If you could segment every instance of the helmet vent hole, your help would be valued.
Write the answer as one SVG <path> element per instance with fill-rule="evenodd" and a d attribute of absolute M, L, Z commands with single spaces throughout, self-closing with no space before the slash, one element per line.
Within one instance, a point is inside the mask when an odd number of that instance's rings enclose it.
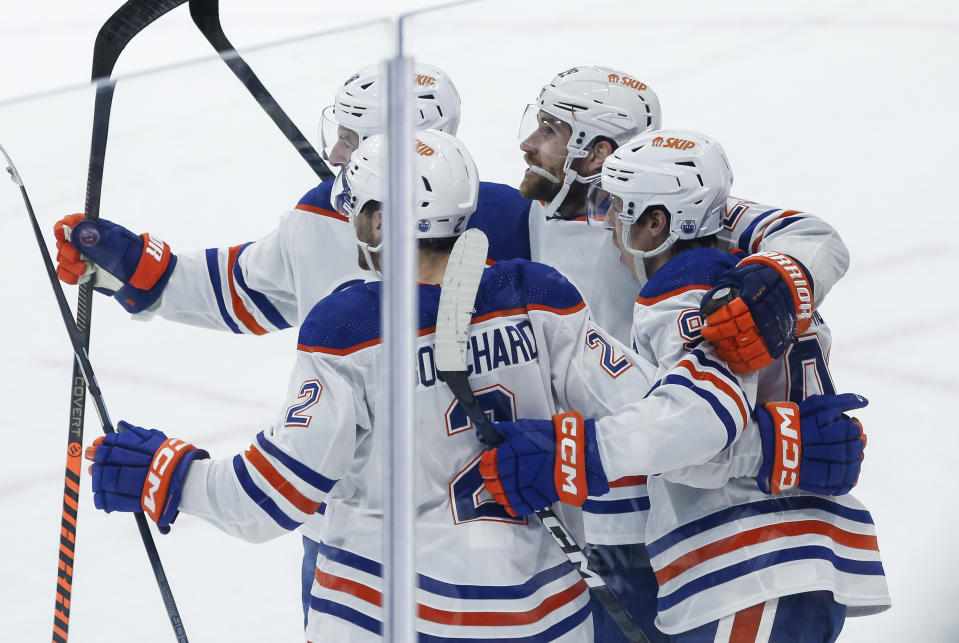
<path fill-rule="evenodd" d="M 425 176 L 421 176 L 423 182 L 425 187 L 428 192 L 432 192 L 432 189 L 430 184 L 428 180 Z"/>
<path fill-rule="evenodd" d="M 365 90 L 369 88 L 373 83 L 373 81 L 372 81 L 360 86 L 362 87 L 361 88 Z"/>

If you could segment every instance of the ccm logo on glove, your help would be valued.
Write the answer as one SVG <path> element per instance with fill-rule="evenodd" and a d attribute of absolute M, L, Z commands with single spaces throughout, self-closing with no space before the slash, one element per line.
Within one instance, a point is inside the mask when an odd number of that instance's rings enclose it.
<path fill-rule="evenodd" d="M 773 402 L 765 405 L 773 419 L 776 442 L 776 452 L 771 479 L 771 486 L 774 494 L 797 486 L 799 482 L 799 469 L 801 457 L 801 436 L 799 430 L 799 416 L 798 407 L 795 403 L 781 402 Z"/>
<path fill-rule="evenodd" d="M 557 455 L 555 461 L 554 478 L 560 501 L 575 506 L 581 506 L 586 500 L 588 493 L 585 472 L 585 445 L 584 422 L 582 415 L 574 411 L 552 417 L 556 433 Z"/>
<path fill-rule="evenodd" d="M 160 498 L 160 508 L 165 505 L 172 475 L 167 475 L 168 467 L 172 472 L 183 455 L 195 449 L 194 446 L 177 438 L 168 438 L 157 451 L 151 462 L 143 489 L 141 503 L 144 510 L 154 521 L 158 522 L 160 513 L 157 508 L 157 498 Z"/>

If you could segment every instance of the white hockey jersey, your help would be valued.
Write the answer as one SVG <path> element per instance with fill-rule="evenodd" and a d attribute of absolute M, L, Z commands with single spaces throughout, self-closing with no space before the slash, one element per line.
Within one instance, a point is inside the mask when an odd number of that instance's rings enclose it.
<path fill-rule="evenodd" d="M 633 306 L 641 287 L 619 261 L 619 253 L 612 244 L 609 232 L 597 225 L 589 225 L 584 216 L 569 220 L 546 217 L 542 202 L 532 202 L 529 219 L 530 254 L 532 259 L 557 268 L 577 286 L 590 307 L 597 322 L 618 340 L 629 345 L 633 316 Z M 723 228 L 718 235 L 719 247 L 729 250 L 740 250 L 748 254 L 763 250 L 774 250 L 788 254 L 803 263 L 813 279 L 816 306 L 848 269 L 849 258 L 847 249 L 835 230 L 823 220 L 810 214 L 761 205 L 730 196 L 727 202 Z M 589 543 L 611 545 L 636 542 L 637 534 L 644 533 L 649 502 L 643 476 L 630 476 L 612 482 L 613 490 L 602 498 L 591 498 L 584 507 Z M 721 455 L 719 465 L 708 465 L 716 476 L 722 476 L 733 458 L 740 465 L 760 462 L 761 454 L 757 435 L 751 434 L 746 442 L 738 444 L 734 452 Z"/>
<path fill-rule="evenodd" d="M 705 467 L 692 467 L 648 478 L 650 504 L 646 544 L 659 585 L 657 626 L 665 633 L 676 635 L 764 601 L 791 594 L 821 590 L 832 591 L 836 601 L 846 605 L 848 616 L 874 613 L 890 606 L 872 515 L 854 496 L 825 497 L 794 490 L 771 496 L 759 491 L 754 476 L 759 458 L 734 458 L 730 451 Z M 640 355 L 659 365 L 661 374 L 686 361 L 703 362 L 698 309 L 701 296 L 720 275 L 738 262 L 736 257 L 721 249 L 696 249 L 679 254 L 652 276 L 636 302 L 633 330 L 634 347 Z M 835 392 L 826 363 L 832 337 L 818 314 L 811 328 L 775 363 L 749 376 L 732 376 L 721 363 L 711 364 L 714 370 L 739 381 L 758 378 L 759 403 L 781 400 L 800 401 L 809 395 Z"/>
<path fill-rule="evenodd" d="M 377 414 L 377 387 L 382 384 L 380 361 L 380 282 L 354 285 L 319 302 L 300 329 L 297 364 L 291 377 L 288 400 L 274 427 L 259 434 L 249 450 L 230 459 L 194 462 L 187 478 L 180 508 L 248 540 L 262 540 L 295 528 L 326 502 L 325 523 L 309 615 L 308 637 L 312 642 L 375 639 L 381 630 L 382 442 L 377 438 L 390 424 Z M 497 420 L 548 416 L 573 408 L 597 420 L 597 445 L 610 477 L 686 466 L 708 459 L 739 436 L 747 419 L 743 408 L 754 393 L 719 389 L 710 381 L 688 386 L 664 380 L 644 399 L 636 399 L 651 387 L 655 370 L 650 363 L 623 357 L 629 352 L 592 323 L 589 311 L 576 289 L 552 268 L 516 259 L 486 269 L 476 303 L 468 355 L 472 385 L 480 405 Z M 591 636 L 587 587 L 536 519 L 513 519 L 485 494 L 478 470 L 481 449 L 466 415 L 436 374 L 432 353 L 439 287 L 421 284 L 416 413 L 417 464 L 418 628 L 424 640 L 455 638 L 589 641 Z M 678 422 L 698 428 L 697 439 L 680 444 L 670 438 Z M 575 533 L 582 533 L 579 510 L 557 506 Z M 718 407 L 706 400 L 719 397 Z"/>
<path fill-rule="evenodd" d="M 333 181 L 327 181 L 310 190 L 293 210 L 283 215 L 276 229 L 259 240 L 230 247 L 178 253 L 176 266 L 156 306 L 133 317 L 145 320 L 157 315 L 172 321 L 246 334 L 263 334 L 299 325 L 314 305 L 349 275 L 356 272 L 358 251 L 354 235 L 347 218 L 335 211 L 329 201 Z M 527 220 L 529 204 L 513 187 L 481 181 L 476 211 L 470 219 L 468 227 L 482 229 L 490 241 L 490 257 L 492 261 L 515 258 L 529 259 Z"/>

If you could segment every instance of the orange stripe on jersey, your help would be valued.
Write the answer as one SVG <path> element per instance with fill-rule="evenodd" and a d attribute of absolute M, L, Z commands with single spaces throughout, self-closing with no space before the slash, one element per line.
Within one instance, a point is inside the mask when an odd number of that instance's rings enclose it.
<path fill-rule="evenodd" d="M 740 611 L 735 614 L 729 638 L 729 643 L 755 643 L 760 627 L 764 609 L 766 603 L 761 603 Z"/>
<path fill-rule="evenodd" d="M 661 585 L 698 564 L 741 548 L 784 537 L 807 535 L 824 535 L 840 545 L 857 549 L 878 551 L 878 542 L 875 536 L 852 533 L 823 521 L 815 520 L 802 520 L 759 527 L 706 545 L 681 556 L 665 567 L 655 572 L 658 581 Z"/>
<path fill-rule="evenodd" d="M 577 583 L 554 595 L 547 597 L 536 607 L 525 612 L 457 612 L 441 610 L 420 604 L 418 610 L 419 617 L 431 622 L 449 625 L 472 626 L 518 626 L 536 623 L 552 612 L 573 601 L 585 592 L 588 588 L 583 580 L 579 580 Z"/>
<path fill-rule="evenodd" d="M 663 294 L 652 298 L 637 297 L 636 303 L 649 306 L 665 300 L 682 293 L 694 290 L 708 290 L 712 287 L 708 285 L 689 285 Z"/>
<path fill-rule="evenodd" d="M 315 502 L 301 493 L 288 481 L 284 478 L 262 454 L 254 444 L 244 454 L 248 460 L 261 475 L 296 508 L 305 514 L 314 514 L 323 502 Z"/>
<path fill-rule="evenodd" d="M 765 224 L 762 231 L 754 241 L 751 247 L 751 252 L 753 253 L 757 252 L 758 247 L 770 225 L 776 221 L 783 218 L 797 214 L 801 214 L 801 211 L 787 210 L 778 216 L 772 219 Z"/>
<path fill-rule="evenodd" d="M 298 344 L 296 349 L 304 352 L 315 353 L 315 352 L 340 356 L 347 355 L 365 348 L 376 345 L 382 342 L 382 338 L 376 338 L 366 342 L 342 349 L 333 348 L 322 346 L 310 346 L 303 344 Z"/>
<path fill-rule="evenodd" d="M 233 307 L 238 319 L 252 332 L 257 335 L 262 335 L 268 332 L 258 324 L 252 315 L 245 307 L 237 292 L 233 276 L 233 271 L 239 251 L 242 246 L 239 245 L 229 248 L 227 270 L 227 280 L 229 287 Z"/>
<path fill-rule="evenodd" d="M 628 486 L 643 485 L 647 483 L 647 476 L 643 475 L 637 476 L 626 476 L 610 482 L 608 484 L 611 488 L 628 487 Z"/>
<path fill-rule="evenodd" d="M 748 422 L 748 414 L 741 398 L 727 382 L 710 373 L 698 371 L 688 359 L 685 359 L 676 366 L 682 367 L 689 371 L 693 378 L 702 381 L 706 381 L 710 382 L 725 393 L 736 402 L 741 414 L 744 427 Z"/>
<path fill-rule="evenodd" d="M 382 598 L 380 592 L 361 583 L 340 577 L 332 575 L 317 569 L 315 573 L 315 579 L 322 586 L 329 589 L 346 593 L 361 599 L 367 602 L 380 607 L 382 606 Z"/>
<path fill-rule="evenodd" d="M 442 610 L 418 603 L 418 615 L 421 619 L 439 624 L 463 626 L 519 626 L 538 622 L 550 613 L 571 602 L 589 589 L 581 578 L 577 583 L 543 600 L 536 608 L 523 612 L 462 612 Z M 382 596 L 380 592 L 361 583 L 330 574 L 317 569 L 315 575 L 317 582 L 323 587 L 349 594 L 376 606 L 382 606 Z"/>
<path fill-rule="evenodd" d="M 333 211 L 318 207 L 300 203 L 295 206 L 295 209 L 306 211 L 335 219 L 340 221 L 349 222 L 348 217 Z"/>
<path fill-rule="evenodd" d="M 525 314 L 528 311 L 524 308 L 513 308 L 515 309 L 510 309 L 490 312 L 482 315 L 473 317 L 470 324 L 475 324 L 499 317 L 506 317 Z"/>
<path fill-rule="evenodd" d="M 562 309 L 555 308 L 539 304 L 527 304 L 527 310 L 536 310 L 554 313 L 561 315 L 573 314 L 585 308 L 585 302 L 581 301 L 576 304 L 568 308 Z"/>

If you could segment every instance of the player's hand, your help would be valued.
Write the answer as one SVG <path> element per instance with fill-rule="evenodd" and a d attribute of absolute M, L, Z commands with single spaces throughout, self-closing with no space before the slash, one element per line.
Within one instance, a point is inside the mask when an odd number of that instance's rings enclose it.
<path fill-rule="evenodd" d="M 576 411 L 553 416 L 552 420 L 523 420 L 496 423 L 495 427 L 504 440 L 498 447 L 483 453 L 480 470 L 486 488 L 512 516 L 525 516 L 559 501 L 580 507 L 587 497 L 605 494 L 610 489 L 602 466 L 596 442 L 594 420 L 585 420 Z"/>
<path fill-rule="evenodd" d="M 701 335 L 716 346 L 718 355 L 726 361 L 733 372 L 746 373 L 764 367 L 783 354 L 796 333 L 806 332 L 812 320 L 813 308 L 813 285 L 807 271 L 798 261 L 784 254 L 768 251 L 748 256 L 735 267 L 725 273 L 702 300 L 700 311 L 705 323 Z"/>
<path fill-rule="evenodd" d="M 162 533 L 167 533 L 177 514 L 184 481 L 190 465 L 194 459 L 210 457 L 207 452 L 175 438 L 168 438 L 161 431 L 144 429 L 121 421 L 117 426 L 118 432 L 99 437 L 86 451 L 85 458 L 94 462 L 90 466 L 95 506 L 107 512 L 144 512 L 155 521 Z"/>
<path fill-rule="evenodd" d="M 176 257 L 165 242 L 148 234 L 138 236 L 121 226 L 103 219 L 93 221 L 85 219 L 83 214 L 74 214 L 63 218 L 54 225 L 57 248 L 57 274 L 60 279 L 69 284 L 84 283 L 92 278 L 93 287 L 100 292 L 114 296 L 127 311 L 135 313 L 145 310 L 157 301 L 171 274 L 176 263 Z"/>
<path fill-rule="evenodd" d="M 775 402 L 755 409 L 763 446 L 764 460 L 757 477 L 759 488 L 764 492 L 770 494 L 797 487 L 802 490 L 822 495 L 842 495 L 848 493 L 858 481 L 866 444 L 866 436 L 859 421 L 843 413 L 864 407 L 869 403 L 864 397 L 853 394 L 811 396 L 797 405 L 786 402 Z"/>

